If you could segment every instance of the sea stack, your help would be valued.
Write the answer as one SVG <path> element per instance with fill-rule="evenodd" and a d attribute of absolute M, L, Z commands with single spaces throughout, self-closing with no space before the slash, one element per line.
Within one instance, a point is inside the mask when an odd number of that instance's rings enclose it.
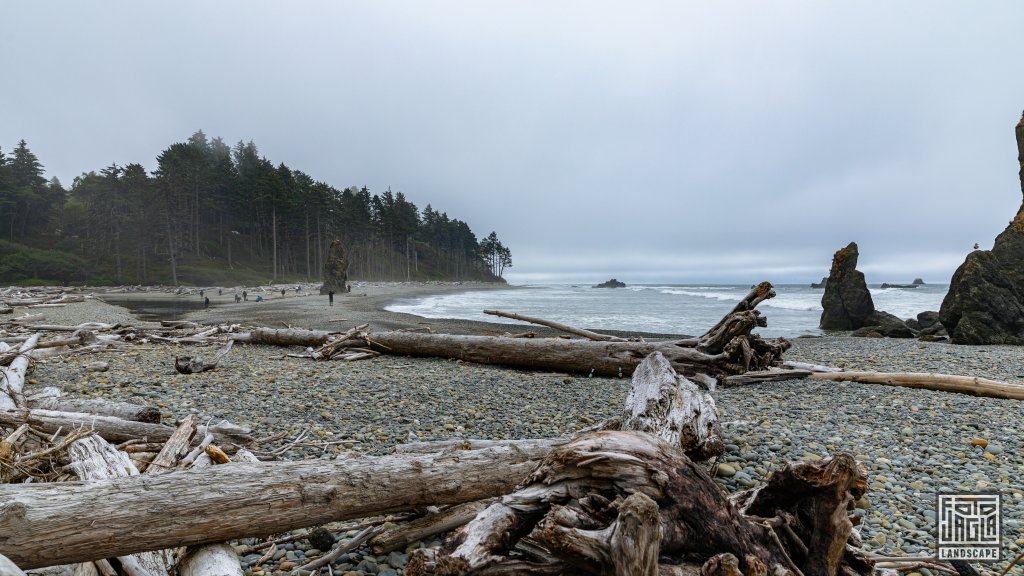
<path fill-rule="evenodd" d="M 600 284 L 595 285 L 594 288 L 622 288 L 626 287 L 626 284 L 614 278 Z"/>
<path fill-rule="evenodd" d="M 347 291 L 347 276 L 348 262 L 343 248 L 339 240 L 332 240 L 329 248 L 327 257 L 324 268 L 324 283 L 320 289 L 320 295 L 325 295 L 331 292 L 342 294 Z"/>
<path fill-rule="evenodd" d="M 865 325 L 865 321 L 875 310 L 863 273 L 856 269 L 859 254 L 857 244 L 852 241 L 848 246 L 837 251 L 834 256 L 830 274 L 825 283 L 825 291 L 821 300 L 823 309 L 819 326 L 826 330 L 855 330 Z"/>
<path fill-rule="evenodd" d="M 956 271 L 951 279 L 949 291 L 944 299 L 939 312 L 939 319 L 948 332 L 953 343 L 962 344 L 1024 344 L 1024 204 L 1003 232 L 998 235 L 991 250 L 975 250 L 967 255 L 965 261 Z M 1024 115 L 1015 128 L 1018 151 L 1019 171 L 1022 193 L 1024 193 Z"/>

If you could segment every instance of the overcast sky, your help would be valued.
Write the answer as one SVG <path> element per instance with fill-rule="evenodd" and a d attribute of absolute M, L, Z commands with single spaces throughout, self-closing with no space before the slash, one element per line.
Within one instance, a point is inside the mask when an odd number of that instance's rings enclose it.
<path fill-rule="evenodd" d="M 428 203 L 468 222 L 479 237 L 495 230 L 513 254 L 512 282 L 621 280 L 629 282 L 805 282 L 825 276 L 835 249 L 857 240 L 868 281 L 947 281 L 976 241 L 987 249 L 1021 204 L 1013 128 L 1024 108 L 1022 2 L 723 2 L 472 1 L 460 2 L 218 2 L 7 2 L 0 18 L 0 147 L 7 152 L 23 137 L 48 170 L 68 187 L 80 172 L 137 161 L 152 170 L 159 151 L 201 129 L 228 142 L 253 139 L 265 156 L 341 188 L 352 185 L 402 191 L 421 208 Z"/>

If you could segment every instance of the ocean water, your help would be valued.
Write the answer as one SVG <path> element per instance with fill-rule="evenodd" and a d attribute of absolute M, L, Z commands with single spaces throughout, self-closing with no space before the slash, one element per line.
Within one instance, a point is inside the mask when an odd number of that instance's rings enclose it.
<path fill-rule="evenodd" d="M 385 308 L 391 311 L 408 313 L 427 318 L 449 318 L 508 323 L 520 322 L 482 314 L 483 309 L 494 309 L 542 318 L 593 330 L 620 330 L 670 334 L 701 334 L 715 323 L 749 292 L 751 285 L 632 285 L 622 289 L 598 289 L 587 285 L 532 285 L 504 290 L 473 291 L 432 296 L 395 302 Z M 756 331 L 766 337 L 812 335 L 824 334 L 818 327 L 823 290 L 811 288 L 807 285 L 775 285 L 776 297 L 761 303 L 758 308 L 767 319 L 769 325 Z M 905 319 L 927 310 L 938 310 L 949 285 L 929 284 L 915 289 L 883 289 L 876 285 L 868 285 L 875 307 Z"/>

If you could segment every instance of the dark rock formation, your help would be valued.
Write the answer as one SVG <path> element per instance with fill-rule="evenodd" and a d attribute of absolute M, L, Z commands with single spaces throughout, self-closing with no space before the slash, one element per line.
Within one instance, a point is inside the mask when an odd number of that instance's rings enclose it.
<path fill-rule="evenodd" d="M 837 251 L 834 256 L 830 274 L 827 280 L 822 300 L 823 311 L 821 316 L 820 327 L 826 330 L 855 330 L 865 325 L 865 320 L 875 309 L 863 273 L 856 270 L 858 255 L 858 248 L 856 242 L 851 242 L 848 246 Z"/>
<path fill-rule="evenodd" d="M 970 253 L 952 277 L 949 290 L 940 309 L 940 319 L 954 344 L 1024 344 L 1024 204 L 1015 217 L 996 239 L 992 250 L 976 250 Z M 1021 184 L 1024 193 L 1024 116 L 1016 127 L 1016 136 Z"/>
<path fill-rule="evenodd" d="M 820 283 L 813 283 L 811 284 L 811 288 L 821 289 L 826 287 L 828 279 L 828 277 L 823 277 Z"/>
<path fill-rule="evenodd" d="M 917 288 L 920 284 L 898 284 L 882 283 L 880 287 L 883 289 L 893 288 L 906 289 L 913 289 Z"/>
<path fill-rule="evenodd" d="M 873 311 L 865 320 L 864 326 L 852 333 L 851 336 L 863 336 L 872 337 L 876 332 L 878 336 L 894 338 L 912 338 L 918 335 L 904 321 L 892 314 L 882 311 Z"/>
<path fill-rule="evenodd" d="M 621 288 L 626 287 L 626 284 L 617 280 L 613 278 L 603 283 L 595 285 L 594 288 Z"/>
<path fill-rule="evenodd" d="M 339 240 L 332 240 L 329 248 L 327 257 L 324 268 L 324 283 L 320 289 L 320 295 L 325 295 L 331 292 L 338 294 L 342 294 L 347 292 L 347 276 L 348 262 L 343 248 Z"/>
<path fill-rule="evenodd" d="M 915 278 L 912 282 L 913 285 L 923 285 L 926 283 L 920 278 Z"/>

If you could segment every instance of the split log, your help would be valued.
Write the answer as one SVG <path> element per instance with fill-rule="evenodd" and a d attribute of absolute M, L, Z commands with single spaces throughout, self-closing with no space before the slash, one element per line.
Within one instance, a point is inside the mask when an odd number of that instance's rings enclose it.
<path fill-rule="evenodd" d="M 813 372 L 844 372 L 843 368 L 829 366 L 795 361 L 783 361 L 781 367 L 786 369 L 807 370 Z"/>
<path fill-rule="evenodd" d="M 929 373 L 903 373 L 857 372 L 852 371 L 835 373 L 815 373 L 809 376 L 815 379 L 880 384 L 886 385 L 966 394 L 976 396 L 1018 400 L 1024 400 L 1024 385 L 1013 384 L 976 377 Z"/>
<path fill-rule="evenodd" d="M 325 344 L 331 333 L 324 331 L 316 331 L 297 329 L 281 329 L 259 328 L 250 332 L 232 335 L 232 340 L 243 343 L 288 346 L 296 345 L 303 346 L 319 346 Z"/>
<path fill-rule="evenodd" d="M 42 324 L 30 325 L 25 327 L 31 330 L 42 331 L 57 331 L 74 332 L 82 330 L 97 332 L 109 331 L 120 327 L 120 324 L 109 324 L 97 322 L 86 322 L 75 326 L 63 325 Z"/>
<path fill-rule="evenodd" d="M 617 341 L 621 342 L 627 340 L 619 337 L 602 334 L 583 329 L 577 328 L 556 322 L 529 316 L 495 310 L 484 310 L 483 313 L 485 314 L 508 318 L 545 326 L 564 332 L 581 336 L 590 340 L 601 341 Z"/>
<path fill-rule="evenodd" d="M 14 427 L 26 423 L 44 432 L 53 433 L 81 428 L 94 431 L 109 442 L 121 442 L 142 438 L 157 442 L 166 442 L 176 429 L 165 425 L 124 420 L 119 418 L 82 413 L 62 412 L 47 410 L 0 410 L 0 426 Z M 228 423 L 222 423 L 210 427 L 209 432 L 213 433 L 216 441 L 222 448 L 232 451 L 251 442 L 253 439 L 248 430 Z M 200 427 L 199 431 L 204 437 L 207 432 L 206 427 Z"/>
<path fill-rule="evenodd" d="M 219 542 L 242 537 L 258 537 L 331 522 L 413 509 L 418 506 L 456 504 L 506 494 L 535 467 L 546 450 L 526 451 L 508 446 L 444 455 L 396 455 L 377 457 L 356 457 L 337 462 L 278 462 L 254 464 L 234 463 L 197 470 L 183 470 L 155 476 L 134 476 L 80 484 L 72 483 L 0 485 L 0 552 L 26 568 L 49 564 L 72 563 L 176 546 Z M 102 519 L 88 530 L 82 530 L 82 518 Z"/>
<path fill-rule="evenodd" d="M 126 420 L 151 423 L 159 423 L 161 419 L 161 412 L 157 408 L 143 405 L 100 399 L 79 399 L 62 397 L 61 391 L 54 387 L 46 387 L 41 391 L 26 398 L 27 404 L 30 409 L 41 409 L 62 412 L 76 412 L 109 416 Z"/>
<path fill-rule="evenodd" d="M 736 385 L 756 383 L 771 381 L 778 381 L 796 379 L 801 379 L 811 375 L 813 371 L 800 369 L 771 369 L 760 371 L 752 371 L 741 374 L 737 374 L 726 377 L 722 382 L 726 385 Z"/>
<path fill-rule="evenodd" d="M 17 357 L 12 361 L 8 367 L 0 368 L 0 406 L 0 410 L 10 410 L 23 406 L 22 390 L 24 385 L 25 376 L 30 360 L 30 354 L 38 342 L 40 336 L 36 333 L 23 343 L 19 348 Z"/>

